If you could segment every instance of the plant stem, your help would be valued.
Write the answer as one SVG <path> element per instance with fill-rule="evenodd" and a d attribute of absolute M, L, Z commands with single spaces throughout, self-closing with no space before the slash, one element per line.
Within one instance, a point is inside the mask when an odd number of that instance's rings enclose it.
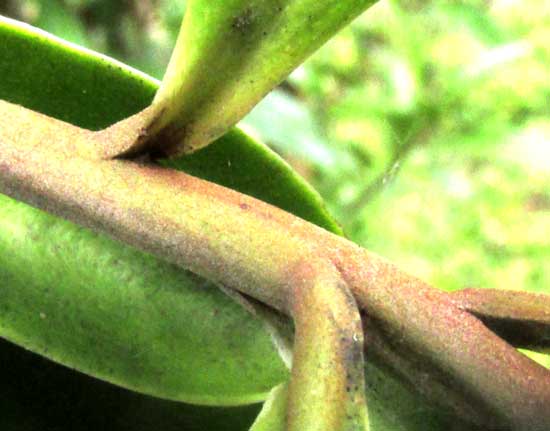
<path fill-rule="evenodd" d="M 451 293 L 453 298 L 461 308 L 478 317 L 490 328 L 500 336 L 516 347 L 542 352 L 550 353 L 550 296 L 521 291 L 512 291 L 493 289 L 476 289 L 470 288 Z"/>
<path fill-rule="evenodd" d="M 346 240 L 260 201 L 183 173 L 153 165 L 121 160 L 93 160 L 79 156 L 88 145 L 94 145 L 88 133 L 75 127 L 5 102 L 0 102 L 0 192 L 113 237 L 179 265 L 213 281 L 240 291 L 300 320 L 304 315 L 295 312 L 296 298 L 306 294 L 308 288 L 317 291 L 316 277 L 326 278 L 326 268 L 335 268 L 361 308 L 399 352 L 411 352 L 426 360 L 480 404 L 480 411 L 486 411 L 495 416 L 497 422 L 518 430 L 544 431 L 550 429 L 550 372 L 519 353 L 485 327 L 482 322 L 458 306 L 451 296 L 430 287 L 375 255 Z M 321 296 L 314 295 L 305 302 L 324 304 Z M 342 348 L 331 344 L 326 353 L 329 357 Z M 326 327 L 327 334 L 333 334 L 334 327 Z M 336 310 L 354 310 L 339 305 Z M 303 274 L 305 264 L 312 266 Z M 335 311 L 326 305 L 323 311 Z M 351 315 L 347 322 L 357 319 Z"/>
<path fill-rule="evenodd" d="M 313 250 L 303 238 L 279 233 L 294 216 L 284 213 L 272 218 L 271 207 L 265 204 L 187 175 L 156 166 L 118 160 L 103 161 L 74 156 L 75 149 L 85 148 L 92 137 L 72 126 L 0 100 L 0 191 L 58 215 L 111 235 L 143 250 L 151 252 L 213 281 L 239 290 L 293 317 L 296 323 L 296 350 L 290 388 L 288 431 L 323 429 L 365 431 L 367 427 L 364 387 L 361 322 L 355 301 L 330 261 L 316 259 Z M 37 132 L 19 139 L 22 126 Z M 19 127 L 6 127 L 11 123 Z"/>
<path fill-rule="evenodd" d="M 361 321 L 355 301 L 337 270 L 325 261 L 318 262 L 309 261 L 292 273 L 294 290 L 292 297 L 292 308 L 296 329 L 292 374 L 289 388 L 288 431 L 345 430 L 368 430 L 364 380 L 363 341 Z"/>

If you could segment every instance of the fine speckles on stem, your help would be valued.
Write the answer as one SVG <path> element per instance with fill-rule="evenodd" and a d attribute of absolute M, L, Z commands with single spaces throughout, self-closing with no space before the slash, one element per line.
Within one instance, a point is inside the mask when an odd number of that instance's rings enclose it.
<path fill-rule="evenodd" d="M 496 312 L 520 322 L 533 313 L 545 313 L 545 307 L 526 308 L 520 314 L 498 304 L 503 296 L 490 299 L 494 309 L 479 301 L 461 301 L 430 287 L 377 256 L 340 237 L 336 236 L 279 209 L 239 193 L 170 169 L 124 160 L 94 160 L 74 151 L 89 144 L 89 132 L 5 102 L 0 104 L 0 192 L 118 239 L 192 271 L 214 282 L 236 289 L 276 309 L 292 315 L 297 320 L 296 372 L 294 400 L 299 403 L 301 388 L 314 388 L 309 373 L 318 361 L 322 364 L 318 380 L 322 388 L 337 388 L 334 403 L 347 411 L 347 406 L 361 406 L 360 352 L 356 347 L 361 341 L 362 331 L 355 301 L 390 344 L 398 359 L 412 352 L 430 363 L 430 373 L 449 376 L 464 394 L 478 403 L 479 409 L 517 430 L 546 431 L 550 428 L 550 372 L 522 355 L 488 329 L 474 314 Z M 297 424 L 316 420 L 310 413 L 297 413 Z M 403 373 L 415 368 L 414 363 L 394 361 Z M 327 421 L 338 423 L 342 414 L 332 409 Z M 312 402 L 320 408 L 327 405 L 327 398 L 322 394 Z M 326 370 L 329 363 L 336 365 L 334 374 Z M 355 394 L 350 403 L 346 388 Z M 321 357 L 312 354 L 313 350 L 321 352 Z"/>

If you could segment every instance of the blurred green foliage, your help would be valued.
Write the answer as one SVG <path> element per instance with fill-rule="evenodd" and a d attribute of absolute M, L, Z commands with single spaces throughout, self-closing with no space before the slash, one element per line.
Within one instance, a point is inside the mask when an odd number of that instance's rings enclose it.
<path fill-rule="evenodd" d="M 293 74 L 242 122 L 281 154 L 318 189 L 351 238 L 444 290 L 475 286 L 521 289 L 550 293 L 550 49 L 550 3 L 546 0 L 466 0 L 458 1 L 382 1 L 344 30 Z M 183 14 L 184 0 L 6 0 L 0 3 L 0 13 L 26 21 L 67 39 L 115 57 L 161 79 Z"/>

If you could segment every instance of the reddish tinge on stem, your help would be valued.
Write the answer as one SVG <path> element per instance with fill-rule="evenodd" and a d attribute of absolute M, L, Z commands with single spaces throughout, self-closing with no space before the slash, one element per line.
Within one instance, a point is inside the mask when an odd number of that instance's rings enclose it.
<path fill-rule="evenodd" d="M 277 208 L 239 193 L 170 169 L 123 160 L 99 160 L 86 157 L 98 137 L 89 132 L 5 102 L 0 102 L 0 192 L 113 237 L 179 265 L 211 280 L 242 292 L 294 317 L 297 323 L 297 358 L 294 388 L 305 391 L 313 384 L 306 374 L 316 359 L 311 353 L 313 346 L 320 347 L 311 324 L 316 318 L 311 309 L 318 309 L 333 323 L 317 322 L 331 341 L 324 352 L 325 364 L 334 361 L 344 368 L 334 374 L 319 374 L 320 379 L 341 388 L 344 383 L 341 370 L 352 371 L 354 383 L 362 379 L 357 365 L 363 359 L 349 339 L 360 338 L 359 319 L 355 301 L 366 316 L 367 332 L 371 321 L 379 341 L 379 357 L 391 358 L 404 375 L 416 363 L 429 364 L 434 380 L 454 393 L 451 398 L 457 412 L 476 411 L 477 417 L 468 418 L 489 428 L 543 431 L 550 429 L 550 372 L 519 353 L 484 324 L 499 332 L 498 322 L 510 319 L 531 328 L 534 320 L 544 328 L 528 338 L 540 344 L 548 327 L 548 306 L 529 308 L 529 296 L 507 298 L 490 292 L 484 297 L 474 291 L 455 296 L 439 291 L 406 274 L 391 264 L 345 239 L 338 237 Z M 508 299 L 524 305 L 514 314 L 506 304 Z M 348 407 L 361 399 L 356 391 L 344 404 Z M 331 288 L 337 303 L 332 304 L 324 296 Z M 338 327 L 345 334 L 339 341 L 335 331 Z M 350 352 L 345 358 L 337 352 Z"/>

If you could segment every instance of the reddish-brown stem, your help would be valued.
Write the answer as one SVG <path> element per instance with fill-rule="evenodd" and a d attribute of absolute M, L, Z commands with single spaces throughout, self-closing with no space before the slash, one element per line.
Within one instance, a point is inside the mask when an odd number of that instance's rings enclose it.
<path fill-rule="evenodd" d="M 547 410 L 550 403 L 550 372 L 520 353 L 485 327 L 482 322 L 467 312 L 458 308 L 449 296 L 400 271 L 394 266 L 362 250 L 353 254 L 349 248 L 338 255 L 336 262 L 361 307 L 369 311 L 373 318 L 380 322 L 381 330 L 391 339 L 398 350 L 410 350 L 428 361 L 434 367 L 451 376 L 454 382 L 474 400 L 484 400 L 481 409 L 486 408 L 504 423 L 509 424 L 512 429 L 524 430 L 541 430 L 550 429 L 550 414 Z"/>
<path fill-rule="evenodd" d="M 307 262 L 336 267 L 358 304 L 377 325 L 385 339 L 391 340 L 392 349 L 424 359 L 441 375 L 446 376 L 472 400 L 479 401 L 479 411 L 494 414 L 496 421 L 516 430 L 547 431 L 550 427 L 550 372 L 521 354 L 493 333 L 478 319 L 462 308 L 447 294 L 430 287 L 375 255 L 342 238 L 329 233 L 292 215 L 252 198 L 179 172 L 155 166 L 117 160 L 98 161 L 82 157 L 95 138 L 80 129 L 4 102 L 0 102 L 0 192 L 112 236 L 188 269 L 213 281 L 241 291 L 287 314 L 292 314 L 297 282 L 291 271 Z"/>
<path fill-rule="evenodd" d="M 550 352 L 550 296 L 521 291 L 511 291 L 492 289 L 479 289 L 469 288 L 451 293 L 452 297 L 458 306 L 479 318 L 494 332 L 514 346 L 541 352 Z"/>

